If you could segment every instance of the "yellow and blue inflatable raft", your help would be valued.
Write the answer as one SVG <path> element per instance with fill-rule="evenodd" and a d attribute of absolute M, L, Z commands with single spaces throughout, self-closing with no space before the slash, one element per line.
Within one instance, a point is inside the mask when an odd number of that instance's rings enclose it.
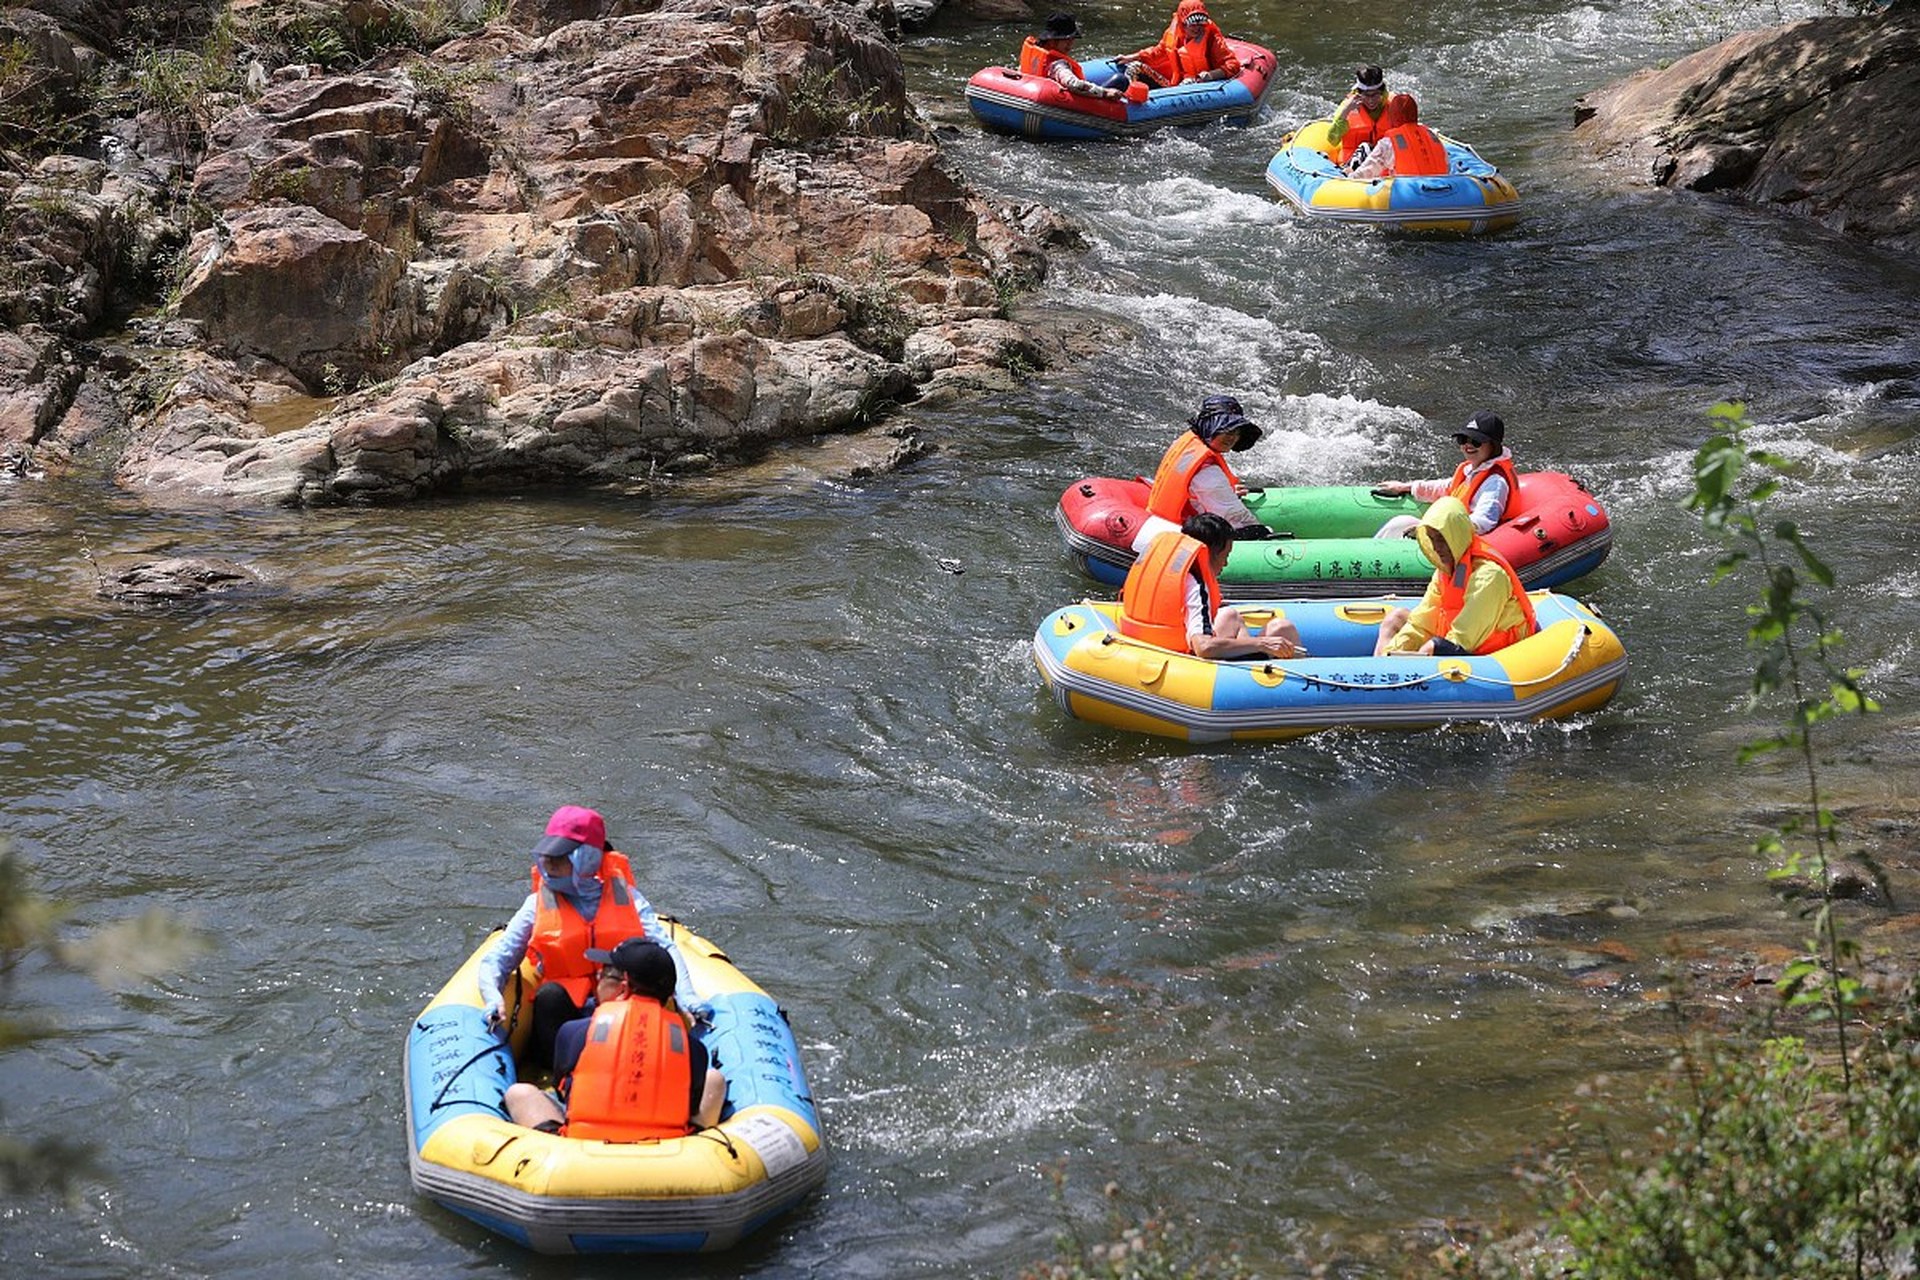
<path fill-rule="evenodd" d="M 475 976 L 490 936 L 413 1021 L 406 1044 L 404 1070 L 412 1184 L 418 1193 L 532 1250 L 551 1254 L 704 1252 L 726 1248 L 798 1205 L 824 1182 L 826 1167 L 825 1139 L 786 1017 L 773 1001 L 708 941 L 669 920 L 670 948 L 680 973 L 676 995 L 727 1082 L 727 1101 L 718 1126 L 678 1139 L 623 1143 L 574 1139 L 519 1127 L 505 1117 L 505 1089 L 516 1080 L 513 1046 L 527 1041 L 535 980 L 528 966 L 508 986 L 511 1044 L 488 1029 Z"/>
<path fill-rule="evenodd" d="M 1034 637 L 1034 659 L 1057 704 L 1070 715 L 1114 728 L 1204 742 L 1244 739 L 1286 739 L 1341 726 L 1418 730 L 1461 721 L 1540 721 L 1596 710 L 1612 699 L 1626 675 L 1625 652 L 1618 637 L 1588 606 L 1552 591 L 1531 593 L 1540 629 L 1535 635 L 1490 655 L 1465 657 L 1371 656 L 1380 624 L 1389 609 L 1415 601 L 1388 597 L 1338 600 L 1245 601 L 1238 606 L 1250 625 L 1260 629 L 1281 613 L 1298 627 L 1309 658 L 1210 661 L 1124 637 L 1117 631 L 1117 604 L 1085 601 L 1056 611 L 1042 622 Z"/>
<path fill-rule="evenodd" d="M 1371 225 L 1406 231 L 1481 234 L 1516 224 L 1521 211 L 1520 196 L 1512 184 L 1468 145 L 1443 135 L 1437 135 L 1448 156 L 1448 173 L 1366 179 L 1350 177 L 1334 162 L 1335 149 L 1327 137 L 1331 120 L 1313 121 L 1286 137 L 1266 168 L 1267 183 L 1303 216 L 1316 221 Z"/>

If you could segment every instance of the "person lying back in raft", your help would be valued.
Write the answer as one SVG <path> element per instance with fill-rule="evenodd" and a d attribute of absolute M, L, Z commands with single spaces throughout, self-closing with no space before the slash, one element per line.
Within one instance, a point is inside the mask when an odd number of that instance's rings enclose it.
<path fill-rule="evenodd" d="M 579 1016 L 594 987 L 597 966 L 586 958 L 587 947 L 612 947 L 628 937 L 645 936 L 664 941 L 667 935 L 649 901 L 636 889 L 629 859 L 610 847 L 603 817 L 596 810 L 570 805 L 557 808 L 533 851 L 532 889 L 478 969 L 478 981 L 489 1025 L 502 1035 L 509 1033 L 504 1014 L 504 985 L 529 955 L 542 982 L 534 997 L 528 1067 L 537 1071 L 551 1064 L 554 1038 L 562 1024 Z"/>
<path fill-rule="evenodd" d="M 1202 0 L 1181 0 L 1158 43 L 1119 59 L 1133 77 L 1155 87 L 1231 80 L 1240 74 L 1242 67 L 1220 28 L 1211 19 Z"/>
<path fill-rule="evenodd" d="M 1373 149 L 1391 130 L 1418 123 L 1418 106 L 1411 95 L 1403 93 L 1388 95 L 1383 69 L 1375 64 L 1356 69 L 1354 85 L 1333 113 L 1333 123 L 1328 132 L 1328 140 L 1338 148 L 1334 160 L 1343 168 L 1349 168 L 1359 159 L 1364 159 L 1364 149 Z"/>
<path fill-rule="evenodd" d="M 1247 488 L 1227 462 L 1224 454 L 1247 450 L 1259 440 L 1264 430 L 1246 418 L 1236 397 L 1211 394 L 1204 398 L 1188 427 L 1166 450 L 1154 476 L 1147 503 L 1147 515 L 1130 546 L 1139 554 L 1161 533 L 1175 531 L 1188 516 L 1207 512 L 1225 518 L 1237 540 L 1268 540 L 1274 535 L 1240 500 Z"/>
<path fill-rule="evenodd" d="M 1475 533 L 1465 506 L 1455 497 L 1438 498 L 1421 518 L 1413 536 L 1435 571 L 1422 599 L 1414 609 L 1392 608 L 1380 625 L 1374 655 L 1459 656 L 1489 654 L 1536 633 L 1538 627 L 1532 604 L 1514 568 Z"/>
<path fill-rule="evenodd" d="M 1504 422 L 1497 414 L 1479 410 L 1453 436 L 1464 456 L 1450 477 L 1408 482 L 1390 481 L 1374 486 L 1375 493 L 1410 496 L 1428 504 L 1447 494 L 1459 499 L 1467 507 L 1475 534 L 1486 534 L 1503 520 L 1517 516 L 1518 480 L 1510 451 L 1504 448 Z M 1381 538 L 1408 537 L 1420 521 L 1415 515 L 1396 515 L 1383 524 L 1375 536 Z"/>
<path fill-rule="evenodd" d="M 1050 78 L 1069 93 L 1108 100 L 1117 100 L 1125 96 L 1128 87 L 1124 74 L 1119 84 L 1107 86 L 1097 85 L 1086 79 L 1082 67 L 1069 56 L 1073 43 L 1081 34 L 1072 13 L 1058 12 L 1049 16 L 1041 34 L 1027 36 L 1021 51 L 1019 69 L 1024 74 Z M 1143 85 L 1138 96 L 1144 100 L 1146 91 Z"/>
<path fill-rule="evenodd" d="M 1307 656 L 1296 626 L 1277 610 L 1258 634 L 1249 627 L 1236 606 L 1224 605 L 1216 573 L 1234 543 L 1233 530 L 1223 517 L 1207 512 L 1189 517 L 1179 530 L 1160 533 L 1132 566 L 1122 589 L 1118 619 L 1120 634 L 1165 648 L 1211 660 L 1264 656 L 1283 659 Z"/>
<path fill-rule="evenodd" d="M 624 1141 L 677 1137 L 718 1123 L 725 1102 L 726 1082 L 683 1015 L 671 1005 L 677 970 L 665 947 L 632 937 L 611 950 L 589 949 L 585 956 L 600 965 L 594 1009 L 588 1016 L 570 1020 L 559 1029 L 554 1050 L 555 1091 L 550 1092 L 523 1081 L 509 1086 L 504 1099 L 509 1118 L 526 1127 L 577 1138 Z"/>

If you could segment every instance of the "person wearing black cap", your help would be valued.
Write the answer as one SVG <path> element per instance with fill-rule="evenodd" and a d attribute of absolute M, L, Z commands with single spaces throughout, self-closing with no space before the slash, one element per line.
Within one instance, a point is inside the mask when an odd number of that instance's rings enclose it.
<path fill-rule="evenodd" d="M 1266 540 L 1273 534 L 1240 500 L 1247 489 L 1225 458 L 1225 453 L 1249 450 L 1261 437 L 1264 430 L 1247 418 L 1235 396 L 1216 394 L 1203 398 L 1198 412 L 1189 421 L 1189 428 L 1168 447 L 1155 473 L 1147 504 L 1147 515 L 1133 541 L 1133 549 L 1139 554 L 1158 534 L 1176 529 L 1190 514 L 1209 513 L 1222 516 L 1231 527 L 1235 540 Z"/>
<path fill-rule="evenodd" d="M 1446 495 L 1455 496 L 1467 507 L 1474 533 L 1484 535 L 1500 522 L 1517 516 L 1518 480 L 1511 453 L 1504 446 L 1504 424 L 1499 415 L 1485 410 L 1477 412 L 1453 436 L 1464 456 L 1451 477 L 1409 481 L 1388 481 L 1375 486 L 1375 492 L 1388 495 L 1408 495 L 1423 503 L 1431 503 Z M 1419 522 L 1419 517 L 1404 515 L 1387 520 L 1375 536 L 1386 538 L 1407 536 Z"/>
<path fill-rule="evenodd" d="M 1336 162 L 1344 168 L 1365 157 L 1363 147 L 1370 148 L 1392 129 L 1418 122 L 1418 106 L 1412 95 L 1403 93 L 1388 94 L 1383 69 L 1375 64 L 1356 69 L 1354 84 L 1333 113 L 1333 122 L 1328 131 L 1328 141 L 1337 147 Z"/>
<path fill-rule="evenodd" d="M 627 1141 L 677 1136 L 718 1123 L 725 1100 L 725 1081 L 682 1014 L 671 1003 L 678 975 L 671 954 L 658 943 L 631 937 L 612 949 L 589 949 L 586 955 L 601 966 L 590 1013 L 561 1026 L 554 1048 L 555 1091 L 549 1092 L 525 1081 L 509 1086 L 504 1102 L 510 1119 L 528 1127 L 572 1137 Z"/>
<path fill-rule="evenodd" d="M 1072 13 L 1057 12 L 1048 17 L 1042 32 L 1027 37 L 1022 46 L 1019 69 L 1023 74 L 1048 77 L 1070 93 L 1116 101 L 1124 96 L 1127 85 L 1099 86 L 1086 79 L 1082 68 L 1070 55 L 1073 42 L 1082 34 Z"/>

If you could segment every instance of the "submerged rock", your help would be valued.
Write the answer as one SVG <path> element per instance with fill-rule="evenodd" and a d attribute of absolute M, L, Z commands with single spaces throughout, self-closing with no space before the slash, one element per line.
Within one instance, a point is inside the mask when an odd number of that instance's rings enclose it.
<path fill-rule="evenodd" d="M 213 558 L 171 557 L 158 560 L 141 562 L 126 568 L 101 574 L 99 592 L 104 597 L 130 603 L 149 604 L 175 603 L 258 584 L 254 573 L 234 562 Z"/>

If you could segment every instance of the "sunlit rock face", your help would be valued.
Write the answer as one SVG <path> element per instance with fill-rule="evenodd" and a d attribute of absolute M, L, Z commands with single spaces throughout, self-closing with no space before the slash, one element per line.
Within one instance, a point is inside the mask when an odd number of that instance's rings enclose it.
<path fill-rule="evenodd" d="M 1657 70 L 1649 70 L 1589 95 L 1576 110 L 1576 134 L 1591 151 L 1618 164 L 1632 181 L 1733 195 L 1805 216 L 1848 234 L 1896 248 L 1920 243 L 1920 77 L 1920 6 L 1905 3 L 1862 17 L 1823 17 L 1736 36 Z"/>
<path fill-rule="evenodd" d="M 457 488 L 646 481 L 669 466 L 749 456 L 772 441 L 859 427 L 900 401 L 1009 385 L 1008 371 L 1040 367 L 1060 348 L 1008 319 L 1007 302 L 1044 275 L 1047 252 L 1075 246 L 1075 232 L 1045 210 L 1005 208 L 968 188 L 908 104 L 889 5 L 640 6 L 605 0 L 514 4 L 503 20 L 419 54 L 395 49 L 336 72 L 318 63 L 248 67 L 245 91 L 213 97 L 204 127 L 142 119 L 114 133 L 122 163 L 71 175 L 57 258 L 112 263 L 169 234 L 177 265 L 140 360 L 153 362 L 114 479 L 156 498 L 284 503 L 398 500 Z M 59 423 L 86 370 L 55 374 L 78 350 L 23 334 L 22 358 L 48 378 L 9 390 L 10 437 L 59 455 Z M 47 274 L 39 310 L 71 332 L 106 315 L 111 279 L 97 267 L 92 286 L 78 269 Z M 160 234 L 130 215 L 133 192 Z"/>

